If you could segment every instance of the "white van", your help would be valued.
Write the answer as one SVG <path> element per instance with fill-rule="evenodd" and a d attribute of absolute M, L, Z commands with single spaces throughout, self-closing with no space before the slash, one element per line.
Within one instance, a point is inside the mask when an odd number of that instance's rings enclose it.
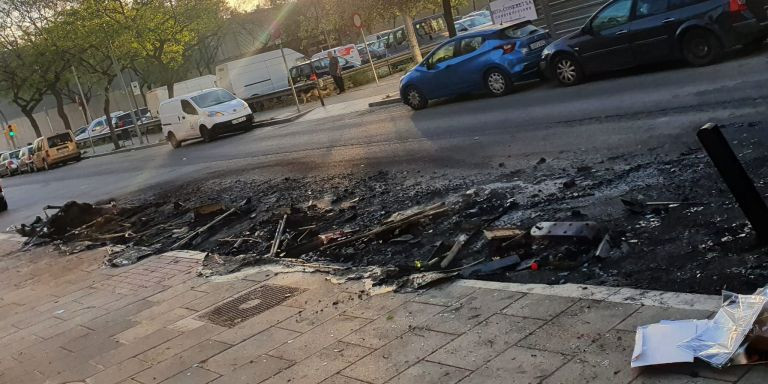
<path fill-rule="evenodd" d="M 253 114 L 249 106 L 242 100 L 237 98 L 225 89 L 213 88 L 176 97 L 162 102 L 159 107 L 160 118 L 164 135 L 173 148 L 179 148 L 182 142 L 198 138 L 208 142 L 220 134 L 249 130 L 252 126 L 253 120 Z"/>
<path fill-rule="evenodd" d="M 327 58 L 327 51 L 333 51 L 335 56 L 344 58 L 348 61 L 353 63 L 357 66 L 360 66 L 363 60 L 360 53 L 355 44 L 349 44 L 344 46 L 340 46 L 332 49 L 320 52 L 312 56 L 313 61 L 318 59 Z"/>
<path fill-rule="evenodd" d="M 275 50 L 218 65 L 216 69 L 216 78 L 217 86 L 228 90 L 238 97 L 244 99 L 259 95 L 263 95 L 289 88 L 288 73 L 280 50 Z M 304 55 L 285 47 L 285 57 L 289 67 L 293 66 L 298 60 L 303 59 Z"/>
<path fill-rule="evenodd" d="M 205 75 L 199 77 L 186 80 L 175 83 L 173 89 L 175 95 L 182 95 L 204 90 L 218 87 L 216 80 L 216 76 L 212 75 Z M 146 93 L 147 106 L 151 115 L 154 117 L 159 117 L 159 106 L 161 102 L 169 99 L 168 88 L 165 86 L 152 89 Z"/>

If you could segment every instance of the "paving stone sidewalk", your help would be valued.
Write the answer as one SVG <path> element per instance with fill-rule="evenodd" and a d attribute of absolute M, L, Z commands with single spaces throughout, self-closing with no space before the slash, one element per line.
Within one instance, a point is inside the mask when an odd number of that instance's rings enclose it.
<path fill-rule="evenodd" d="M 766 383 L 768 370 L 761 366 L 716 370 L 701 364 L 675 365 L 662 368 L 630 369 L 635 326 L 664 319 L 703 318 L 717 309 L 718 297 L 647 292 L 626 289 L 578 286 L 545 286 L 489 283 L 469 280 L 457 281 L 417 293 L 367 296 L 360 282 L 337 285 L 328 282 L 323 274 L 258 272 L 238 275 L 226 281 L 212 281 L 196 276 L 200 255 L 182 252 L 153 257 L 128 268 L 101 269 L 103 250 L 64 256 L 45 248 L 16 254 L 18 243 L 0 237 L 0 383 L 212 383 L 314 383 L 337 384 L 384 383 L 592 383 Z"/>

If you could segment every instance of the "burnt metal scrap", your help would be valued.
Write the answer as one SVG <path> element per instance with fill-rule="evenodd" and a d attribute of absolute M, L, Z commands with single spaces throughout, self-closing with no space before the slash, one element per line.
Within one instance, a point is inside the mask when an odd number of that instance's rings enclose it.
<path fill-rule="evenodd" d="M 756 289 L 753 282 L 768 279 L 767 254 L 754 241 L 753 231 L 701 149 L 663 157 L 648 153 L 619 159 L 572 162 L 554 158 L 525 169 L 500 171 L 463 177 L 407 172 L 354 173 L 300 178 L 257 179 L 223 178 L 201 181 L 199 185 L 146 195 L 114 205 L 91 206 L 79 202 L 48 210 L 51 215 L 19 228 L 32 242 L 53 241 L 67 254 L 106 245 L 113 249 L 105 263 L 117 267 L 176 248 L 207 252 L 203 272 L 207 275 L 227 274 L 252 266 L 327 271 L 339 279 L 363 278 L 378 286 L 404 289 L 455 276 L 526 283 L 575 283 L 714 293 L 727 281 L 730 289 L 745 291 Z M 759 190 L 768 185 L 765 156 L 744 163 Z M 579 182 L 570 188 L 563 188 L 563 181 L 574 178 Z M 386 273 L 363 273 L 370 268 L 380 269 Z M 73 212 L 87 213 L 75 219 Z"/>

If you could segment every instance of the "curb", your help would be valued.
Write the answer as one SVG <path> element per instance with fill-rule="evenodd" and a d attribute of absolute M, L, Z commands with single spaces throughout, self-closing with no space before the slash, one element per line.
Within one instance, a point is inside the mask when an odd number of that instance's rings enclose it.
<path fill-rule="evenodd" d="M 617 303 L 634 304 L 646 306 L 669 307 L 683 309 L 707 310 L 714 312 L 721 308 L 722 300 L 721 296 L 635 289 L 631 288 L 598 286 L 575 284 L 552 285 L 493 282 L 477 280 L 457 280 L 453 284 L 470 287 L 491 289 L 556 296 L 603 301 Z"/>
<path fill-rule="evenodd" d="M 310 109 L 290 116 L 289 117 L 277 119 L 277 118 L 270 119 L 257 121 L 253 123 L 253 128 L 259 128 L 277 125 L 293 122 L 303 117 L 313 111 L 314 111 L 315 107 Z"/>
<path fill-rule="evenodd" d="M 87 159 L 103 157 L 111 155 L 135 151 L 166 145 L 167 144 L 164 140 L 163 142 L 154 143 L 136 147 L 129 147 L 114 151 L 96 154 L 88 156 L 83 156 L 82 159 Z"/>
<path fill-rule="evenodd" d="M 368 107 L 371 108 L 383 106 L 399 104 L 402 103 L 402 99 L 399 97 L 395 97 L 397 98 L 393 98 L 379 101 L 375 102 L 369 103 Z"/>

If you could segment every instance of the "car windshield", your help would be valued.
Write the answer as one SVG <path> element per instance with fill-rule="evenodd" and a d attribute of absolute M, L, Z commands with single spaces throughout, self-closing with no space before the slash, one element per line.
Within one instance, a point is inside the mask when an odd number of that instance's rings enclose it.
<path fill-rule="evenodd" d="M 64 133 L 53 136 L 47 138 L 48 146 L 50 148 L 54 148 L 59 146 L 64 145 L 72 141 L 71 135 L 68 133 Z"/>
<path fill-rule="evenodd" d="M 461 20 L 461 23 L 465 25 L 468 28 L 474 28 L 484 24 L 488 24 L 488 21 L 482 18 L 478 17 L 474 17 L 470 18 Z"/>
<path fill-rule="evenodd" d="M 510 38 L 521 38 L 536 33 L 540 31 L 537 27 L 530 23 L 522 23 L 504 29 L 503 34 Z"/>
<path fill-rule="evenodd" d="M 225 90 L 220 89 L 203 93 L 196 96 L 191 97 L 191 100 L 200 108 L 205 108 L 225 103 L 236 99 L 232 94 Z"/>

